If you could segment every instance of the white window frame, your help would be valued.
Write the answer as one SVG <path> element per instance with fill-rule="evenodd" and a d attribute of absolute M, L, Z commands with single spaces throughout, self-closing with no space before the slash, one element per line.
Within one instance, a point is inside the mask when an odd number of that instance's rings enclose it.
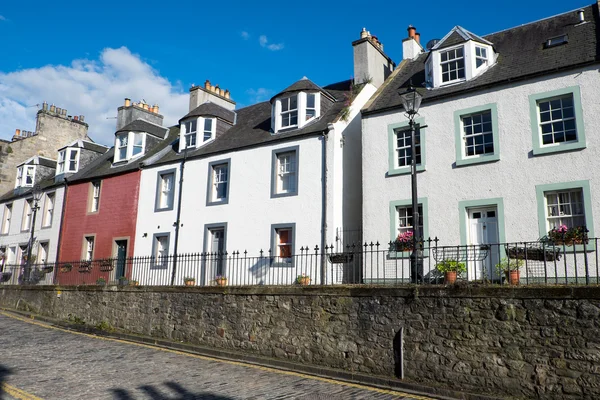
<path fill-rule="evenodd" d="M 285 97 L 280 99 L 281 106 L 281 110 L 279 114 L 280 121 L 280 125 L 281 129 L 288 129 L 298 127 L 299 115 L 299 109 L 298 94 L 293 94 L 295 95 Z M 284 125 L 284 116 L 286 116 L 289 115 L 289 125 Z M 291 108 L 291 99 L 296 99 L 296 108 Z M 292 117 L 295 112 L 296 119 L 296 123 L 292 125 Z M 284 110 L 284 104 L 287 103 L 288 110 Z"/>
<path fill-rule="evenodd" d="M 224 163 L 222 164 L 214 165 L 212 168 L 213 172 L 212 193 L 213 193 L 212 200 L 214 202 L 220 202 L 226 200 L 228 196 L 229 169 L 229 163 Z M 224 189 L 224 193 L 219 197 L 219 190 L 220 184 Z"/>
<path fill-rule="evenodd" d="M 276 194 L 293 194 L 298 192 L 297 183 L 298 179 L 297 174 L 297 152 L 292 150 L 293 151 L 284 151 L 277 153 L 276 158 Z M 287 181 L 288 189 L 284 188 L 286 181 Z"/>
<path fill-rule="evenodd" d="M 486 47 L 475 45 L 475 50 L 474 48 L 475 54 L 475 68 L 478 69 L 481 67 L 485 67 L 489 64 L 488 57 L 488 50 Z M 478 62 L 481 62 L 481 64 L 477 66 Z M 477 54 L 478 52 L 479 50 L 479 54 Z"/>
<path fill-rule="evenodd" d="M 468 114 L 462 115 L 460 116 L 461 122 L 461 127 L 462 149 L 464 159 L 471 158 L 477 158 L 484 157 L 496 154 L 496 145 L 494 138 L 493 114 L 491 109 L 483 110 Z M 491 138 L 492 152 L 486 152 L 485 148 L 486 142 L 485 137 Z M 477 146 L 483 146 L 484 152 L 479 154 L 475 153 Z M 473 147 L 474 154 L 470 155 L 468 154 L 467 147 Z M 483 114 L 489 114 L 489 121 L 483 121 Z M 482 144 L 477 144 L 476 137 L 482 137 L 483 139 Z M 475 122 L 473 118 L 481 115 L 481 122 Z M 476 126 L 481 126 L 481 132 L 474 133 Z M 473 145 L 468 145 L 468 138 L 473 138 Z M 471 124 L 467 125 L 464 121 L 469 118 L 471 119 Z M 489 123 L 489 131 L 485 131 L 484 126 Z M 470 125 L 471 129 L 471 134 L 467 134 L 467 129 Z"/>
<path fill-rule="evenodd" d="M 440 50 L 439 55 L 440 61 L 439 65 L 440 71 L 440 80 L 442 85 L 449 84 L 466 80 L 467 74 L 467 66 L 465 54 L 466 49 L 464 45 L 453 47 Z M 446 64 L 456 63 L 457 63 L 457 68 L 455 69 L 457 77 L 453 79 L 444 80 L 444 75 L 443 66 Z M 454 52 L 455 55 L 458 50 L 462 50 L 462 57 L 457 57 L 450 59 L 449 58 L 445 61 L 442 61 L 442 56 L 447 53 Z M 461 68 L 458 67 L 458 64 L 461 59 L 462 61 L 463 78 L 459 77 L 459 72 Z M 449 68 L 448 74 L 449 78 L 452 70 Z"/>
<path fill-rule="evenodd" d="M 84 245 L 83 260 L 88 261 L 93 261 L 95 242 L 95 236 L 84 236 Z"/>
<path fill-rule="evenodd" d="M 33 209 L 34 204 L 33 203 L 33 199 L 29 198 L 31 199 L 24 199 L 23 215 L 21 229 L 21 231 L 29 231 L 31 228 Z"/>
<path fill-rule="evenodd" d="M 101 191 L 101 182 L 99 181 L 94 181 L 90 183 L 91 185 L 90 212 L 94 213 L 99 211 L 99 206 Z"/>
<path fill-rule="evenodd" d="M 45 264 L 48 262 L 49 246 L 49 242 L 47 241 L 40 241 L 38 244 L 38 249 L 36 255 L 36 263 L 41 264 Z M 46 257 L 41 257 L 43 255 Z"/>
<path fill-rule="evenodd" d="M 153 235 L 153 252 L 152 254 L 154 258 L 153 267 L 166 267 L 168 263 L 169 250 L 170 242 L 170 233 L 158 233 Z"/>
<path fill-rule="evenodd" d="M 157 202 L 157 210 L 172 210 L 174 206 L 175 192 L 175 182 L 176 174 L 174 169 L 166 171 L 160 171 L 158 174 L 158 182 L 157 193 L 158 197 Z M 169 181 L 168 177 L 170 177 L 170 188 L 166 185 Z"/>
<path fill-rule="evenodd" d="M 396 232 L 396 236 L 397 236 L 408 231 L 413 231 L 412 218 L 412 205 L 399 205 L 401 206 L 396 206 L 395 211 L 396 221 L 395 219 Z M 418 204 L 419 216 L 419 231 L 423 236 L 424 232 L 424 226 L 423 205 L 420 201 Z"/>
<path fill-rule="evenodd" d="M 8 234 L 10 229 L 10 225 L 12 217 L 13 203 L 9 203 L 11 204 L 6 204 L 4 205 L 4 209 L 2 227 L 2 234 Z"/>
<path fill-rule="evenodd" d="M 555 227 L 557 228 L 564 223 L 569 228 L 573 227 L 586 226 L 586 214 L 584 197 L 585 195 L 583 188 L 574 188 L 570 189 L 563 189 L 552 191 L 544 191 L 546 226 L 548 231 Z M 556 196 L 556 203 L 550 203 L 549 196 Z M 561 201 L 561 196 L 568 196 L 567 201 Z M 555 208 L 556 215 L 551 215 L 551 208 Z M 582 223 L 574 224 L 575 219 L 581 219 Z M 573 198 L 579 195 L 579 201 Z M 567 219 L 569 220 L 569 223 L 565 223 Z M 554 224 L 552 221 L 556 221 Z"/>
<path fill-rule="evenodd" d="M 317 93 L 306 93 L 305 119 L 304 123 L 306 123 L 318 117 L 318 105 L 317 101 L 319 97 Z M 311 96 L 314 98 L 314 102 L 313 107 L 309 107 L 309 101 L 308 101 Z M 309 110 L 313 110 L 313 116 L 309 117 Z"/>
<path fill-rule="evenodd" d="M 68 157 L 65 157 L 65 165 L 66 169 L 65 172 L 73 173 L 77 173 L 79 165 L 80 149 L 77 149 L 71 148 L 67 150 L 65 155 L 68 155 Z M 73 170 L 71 167 L 71 161 L 75 161 L 75 166 Z M 74 152 L 75 154 L 74 160 L 72 160 L 73 154 Z"/>
<path fill-rule="evenodd" d="M 15 188 L 22 187 L 33 187 L 35 181 L 36 165 L 23 165 L 17 168 L 17 176 L 15 186 Z M 28 184 L 27 179 L 28 175 L 31 175 L 32 182 Z M 31 174 L 28 172 L 31 171 Z"/>
<path fill-rule="evenodd" d="M 208 142 L 214 139 L 215 138 L 216 126 L 216 118 L 202 118 L 203 135 L 202 142 L 203 144 Z M 210 129 L 206 129 L 206 124 L 209 120 L 210 122 Z M 207 136 L 208 133 L 208 138 Z"/>
<path fill-rule="evenodd" d="M 188 148 L 192 148 L 197 147 L 198 140 L 198 134 L 197 136 L 198 128 L 197 130 L 198 124 L 198 119 L 192 119 L 182 123 L 183 141 L 183 149 Z M 191 131 L 192 124 L 195 124 L 195 130 Z M 191 142 L 193 137 L 193 144 L 188 144 L 188 137 Z"/>
<path fill-rule="evenodd" d="M 46 198 L 44 204 L 44 211 L 42 223 L 42 227 L 50 227 L 52 224 L 54 213 L 56 195 L 55 191 L 50 193 L 46 193 Z"/>
<path fill-rule="evenodd" d="M 577 143 L 579 141 L 578 130 L 575 106 L 575 101 L 573 93 L 569 93 L 539 100 L 537 102 L 538 124 L 538 128 L 540 137 L 540 145 L 543 147 L 559 146 L 563 144 Z M 565 124 L 566 121 L 573 121 L 575 134 L 575 139 L 567 140 Z M 556 137 L 553 125 L 557 123 L 562 123 L 563 128 L 562 135 L 564 136 L 564 140 L 560 141 L 555 141 Z M 568 98 L 570 98 L 571 104 L 571 117 L 564 117 L 564 111 L 566 107 L 563 106 L 563 100 Z M 550 126 L 553 142 L 545 144 L 544 141 L 544 126 Z M 560 101 L 560 109 L 552 109 L 552 102 L 556 101 Z M 546 113 L 548 111 L 550 118 L 548 121 L 542 121 L 542 113 Z M 541 104 L 544 103 L 548 103 L 549 110 L 542 111 Z M 556 119 L 553 116 L 553 111 L 560 111 L 561 117 Z"/>
<path fill-rule="evenodd" d="M 66 154 L 66 150 L 61 150 L 63 151 L 59 151 L 58 155 L 57 166 L 56 175 L 59 175 L 65 172 L 65 164 Z"/>
<path fill-rule="evenodd" d="M 396 129 L 395 134 L 395 140 L 394 144 L 395 156 L 394 158 L 395 168 L 410 168 L 411 164 L 407 155 L 406 157 L 406 152 L 411 150 L 410 140 L 411 138 L 411 133 L 410 129 L 404 128 L 400 129 Z M 418 143 L 416 146 L 416 151 L 418 147 L 418 158 L 420 158 L 420 162 L 418 159 L 416 165 L 419 166 L 423 165 L 423 158 L 421 140 L 421 133 L 419 128 L 417 126 L 415 133 L 415 138 L 419 138 Z M 400 165 L 400 152 L 404 149 L 405 154 L 404 158 L 407 160 L 405 165 Z M 404 137 L 404 146 L 398 146 L 398 142 L 401 133 Z M 412 158 L 409 159 L 412 161 Z"/>
<path fill-rule="evenodd" d="M 117 134 L 115 141 L 115 147 L 114 158 L 115 162 L 128 161 L 143 156 L 145 152 L 146 136 L 146 132 L 135 132 L 131 131 Z M 136 136 L 137 135 L 141 136 L 142 140 L 141 145 L 134 145 Z M 125 146 L 121 146 L 119 140 L 122 136 L 127 138 L 127 142 Z M 140 148 L 140 152 L 134 155 L 133 152 L 134 147 Z M 121 150 L 125 148 L 125 158 L 121 158 Z"/>

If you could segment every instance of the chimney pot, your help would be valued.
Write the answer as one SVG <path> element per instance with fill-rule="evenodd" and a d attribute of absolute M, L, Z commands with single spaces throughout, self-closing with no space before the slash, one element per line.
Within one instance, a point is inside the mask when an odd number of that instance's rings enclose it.
<path fill-rule="evenodd" d="M 80 122 L 84 122 L 84 115 L 80 115 L 79 118 Z"/>
<path fill-rule="evenodd" d="M 48 109 L 48 104 L 45 100 L 42 105 L 42 109 L 43 111 L 47 111 Z"/>
<path fill-rule="evenodd" d="M 416 28 L 411 25 L 409 25 L 407 29 L 408 33 L 408 37 L 410 38 L 414 38 L 416 32 Z"/>
<path fill-rule="evenodd" d="M 360 33 L 360 38 L 362 39 L 367 37 L 367 32 L 365 27 L 363 27 L 361 32 Z"/>
<path fill-rule="evenodd" d="M 77 116 L 75 116 L 73 117 L 74 121 L 78 121 L 79 119 L 79 117 Z"/>
<path fill-rule="evenodd" d="M 129 107 L 131 104 L 131 100 L 129 98 L 125 98 L 124 102 L 124 106 L 127 107 Z"/>
<path fill-rule="evenodd" d="M 578 12 L 579 22 L 581 23 L 585 22 L 584 10 L 582 9 L 578 10 Z"/>
<path fill-rule="evenodd" d="M 16 129 L 15 132 L 15 136 L 20 136 L 20 131 L 21 133 L 20 129 Z"/>
<path fill-rule="evenodd" d="M 53 103 L 50 107 L 50 113 L 54 114 L 56 112 L 56 108 L 54 104 Z"/>
<path fill-rule="evenodd" d="M 62 115 L 62 109 L 58 107 L 56 107 L 56 114 L 58 115 Z"/>
<path fill-rule="evenodd" d="M 204 87 L 205 89 L 210 90 L 211 86 L 210 81 L 207 79 L 205 82 Z"/>
<path fill-rule="evenodd" d="M 225 92 L 225 98 L 229 99 L 230 97 L 230 91 L 227 89 Z"/>
<path fill-rule="evenodd" d="M 418 33 L 415 33 L 414 40 L 415 38 L 416 42 L 420 44 L 420 33 L 416 32 Z"/>

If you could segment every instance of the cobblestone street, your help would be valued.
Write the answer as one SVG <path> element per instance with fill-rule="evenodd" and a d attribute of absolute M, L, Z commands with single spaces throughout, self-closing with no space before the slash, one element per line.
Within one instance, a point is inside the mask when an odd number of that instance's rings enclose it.
<path fill-rule="evenodd" d="M 202 399 L 206 400 L 265 399 L 331 400 L 344 399 L 425 399 L 420 397 L 344 383 L 293 373 L 192 355 L 70 332 L 32 321 L 26 321 L 0 314 L 0 384 L 4 384 L 4 393 L 0 393 L 1 399 L 116 399 L 121 400 L 164 399 L 181 400 Z"/>

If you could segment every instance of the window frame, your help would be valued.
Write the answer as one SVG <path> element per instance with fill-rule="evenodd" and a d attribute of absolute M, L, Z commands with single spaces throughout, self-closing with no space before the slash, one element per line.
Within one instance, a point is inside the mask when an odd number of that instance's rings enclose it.
<path fill-rule="evenodd" d="M 27 198 L 25 199 L 24 200 L 24 204 L 21 225 L 21 232 L 29 232 L 31 229 L 32 222 L 33 216 L 33 209 L 35 205 L 34 202 L 33 198 Z M 29 209 L 29 217 L 27 220 L 27 211 Z M 25 221 L 28 221 L 28 226 L 25 226 Z"/>
<path fill-rule="evenodd" d="M 42 218 L 41 229 L 47 228 L 51 227 L 54 220 L 54 213 L 56 205 L 56 192 L 45 193 L 44 205 Z M 47 214 L 49 210 L 48 205 L 49 207 L 50 198 L 52 198 L 51 202 L 52 204 L 51 214 L 49 223 L 47 220 Z"/>
<path fill-rule="evenodd" d="M 207 191 L 206 189 L 207 196 L 206 201 L 206 206 L 212 206 L 217 205 L 228 204 L 231 186 L 231 158 L 216 160 L 208 163 Z M 214 193 L 215 188 L 214 185 L 214 172 L 215 168 L 223 165 L 227 165 L 227 182 L 226 195 L 224 199 L 215 200 Z"/>
<path fill-rule="evenodd" d="M 15 189 L 21 187 L 33 187 L 35 182 L 36 166 L 34 165 L 29 165 L 25 164 L 27 165 L 22 165 L 17 168 L 17 175 L 15 185 Z M 27 177 L 30 170 L 34 171 L 31 173 L 32 179 L 32 184 L 27 184 Z"/>
<path fill-rule="evenodd" d="M 67 149 L 66 150 L 65 157 L 64 161 L 65 165 L 64 173 L 75 173 L 78 171 L 80 158 L 80 149 L 78 148 L 69 148 Z M 71 160 L 71 156 L 74 151 L 75 155 L 75 168 L 72 170 L 70 167 Z M 68 155 L 69 157 L 66 156 Z"/>
<path fill-rule="evenodd" d="M 271 177 L 271 198 L 275 198 L 293 196 L 297 196 L 299 192 L 299 145 L 287 147 L 272 150 Z M 286 153 L 291 153 L 294 152 L 295 154 L 296 165 L 295 170 L 295 190 L 292 192 L 278 193 L 278 177 L 279 155 Z"/>
<path fill-rule="evenodd" d="M 592 238 L 595 237 L 594 228 L 591 192 L 589 180 L 576 181 L 548 184 L 536 185 L 536 197 L 537 203 L 539 238 L 546 237 L 549 231 L 547 221 L 547 211 L 546 192 L 566 191 L 576 189 L 581 189 L 583 196 L 583 204 L 585 216 L 586 226 L 588 230 L 588 237 Z M 584 248 L 588 251 L 595 251 L 595 243 L 591 241 Z M 580 252 L 584 251 L 583 245 L 574 245 L 575 251 Z"/>
<path fill-rule="evenodd" d="M 203 127 L 202 134 L 203 132 L 202 144 L 204 144 L 214 140 L 216 131 L 216 118 L 208 118 L 202 117 L 202 123 Z M 207 131 L 206 128 L 206 123 L 207 121 L 211 121 L 211 127 L 210 131 Z M 210 132 L 210 138 L 206 138 L 206 133 Z"/>
<path fill-rule="evenodd" d="M 96 180 L 89 182 L 88 195 L 88 199 L 87 214 L 95 214 L 99 213 L 99 211 L 102 195 L 102 180 Z M 97 209 L 93 211 L 94 199 L 94 190 L 97 183 L 98 187 L 98 202 Z"/>
<path fill-rule="evenodd" d="M 96 241 L 96 234 L 84 234 L 83 237 L 81 259 L 83 261 L 92 261 L 95 259 Z M 93 239 L 92 240 L 92 250 L 90 258 L 88 260 L 88 250 L 89 238 Z"/>
<path fill-rule="evenodd" d="M 294 93 L 296 94 L 286 96 L 279 99 L 280 105 L 280 109 L 278 114 L 280 130 L 285 130 L 299 127 L 299 116 L 300 118 L 299 111 L 300 107 L 299 106 L 299 93 Z M 295 110 L 296 116 L 296 124 L 292 124 L 285 126 L 283 124 L 284 118 L 284 114 L 290 114 L 290 124 L 292 120 L 292 114 Z M 296 108 L 290 108 L 284 112 L 283 108 L 283 102 L 288 100 L 288 105 L 291 106 L 291 99 L 296 97 Z"/>
<path fill-rule="evenodd" d="M 457 110 L 454 112 L 455 134 L 455 141 L 456 167 L 499 161 L 500 157 L 499 131 L 497 103 L 484 104 L 486 105 L 477 106 L 466 109 Z M 471 156 L 466 156 L 465 147 L 465 141 L 463 138 L 463 118 L 472 115 L 479 114 L 486 111 L 490 111 L 491 115 L 492 131 L 494 152 L 490 154 L 477 155 Z"/>
<path fill-rule="evenodd" d="M 0 235 L 8 235 L 10 231 L 11 222 L 13 217 L 13 204 L 15 203 L 8 203 L 4 205 L 2 221 L 2 226 L 1 228 Z M 7 210 L 9 210 L 10 215 L 7 219 Z M 5 228 L 6 225 L 6 230 Z"/>
<path fill-rule="evenodd" d="M 216 230 L 223 230 L 223 254 L 224 258 L 223 263 L 221 266 L 223 270 L 222 273 L 223 276 L 227 276 L 228 271 L 227 258 L 228 257 L 224 255 L 227 253 L 228 239 L 228 222 L 222 222 L 218 223 L 213 223 L 205 224 L 203 231 L 204 232 L 203 239 L 203 253 L 206 255 L 211 253 L 209 243 L 210 238 L 211 240 L 211 231 Z M 208 263 L 216 261 L 209 256 L 207 260 L 205 256 L 205 258 L 202 263 L 206 272 L 208 268 Z M 214 277 L 208 277 L 208 271 L 203 276 L 206 281 L 211 281 Z"/>
<path fill-rule="evenodd" d="M 399 167 L 397 164 L 397 132 L 409 129 L 409 121 L 404 121 L 402 122 L 388 125 L 388 167 L 387 176 L 404 175 L 411 173 L 411 165 Z M 420 117 L 415 119 L 415 129 L 418 130 L 420 137 L 421 159 L 421 163 L 417 165 L 417 172 L 421 172 L 426 171 L 426 128 L 425 119 Z"/>
<path fill-rule="evenodd" d="M 152 258 L 151 269 L 167 269 L 169 264 L 170 240 L 170 232 L 161 232 L 153 234 L 152 251 Z M 158 238 L 167 237 L 166 254 L 166 258 L 164 255 L 160 261 L 158 255 L 157 257 L 158 243 L 159 243 L 158 239 Z"/>
<path fill-rule="evenodd" d="M 193 118 L 182 122 L 183 128 L 185 129 L 182 129 L 183 133 L 183 142 L 184 144 L 183 149 L 188 148 L 196 148 L 198 144 L 198 126 L 199 118 Z M 192 124 L 194 121 L 196 125 L 196 129 L 193 133 L 194 139 L 194 144 L 192 145 L 188 145 L 188 137 L 192 136 L 191 130 L 189 133 L 188 130 L 188 124 Z"/>
<path fill-rule="evenodd" d="M 459 45 L 450 47 L 439 50 L 439 63 L 440 79 L 441 83 L 440 86 L 452 84 L 465 81 L 467 78 L 467 66 L 466 47 L 463 43 Z M 457 78 L 452 80 L 444 81 L 443 65 L 448 64 L 452 62 L 456 62 L 461 59 L 462 59 L 463 63 L 463 68 L 462 66 L 464 76 L 461 78 L 458 77 L 459 68 L 456 69 L 457 73 Z M 463 54 L 461 58 L 455 58 L 451 60 L 442 61 L 442 54 L 457 50 L 461 48 Z M 450 69 L 448 73 L 450 75 Z"/>
<path fill-rule="evenodd" d="M 296 223 L 280 223 L 276 224 L 271 224 L 271 237 L 270 242 L 271 244 L 270 248 L 271 262 L 271 267 L 294 267 L 295 265 L 296 233 Z M 276 251 L 278 247 L 277 241 L 278 237 L 277 230 L 287 230 L 291 230 L 291 252 L 290 256 L 289 261 L 283 261 Z"/>
<path fill-rule="evenodd" d="M 154 212 L 170 211 L 174 209 L 175 197 L 176 199 L 175 192 L 177 185 L 177 168 L 172 168 L 170 169 L 157 171 L 156 187 Z M 166 207 L 161 207 L 162 191 L 162 177 L 169 174 L 173 174 L 173 185 L 172 189 L 170 193 L 170 206 Z"/>
<path fill-rule="evenodd" d="M 38 242 L 38 246 L 36 254 L 36 263 L 38 264 L 42 264 L 46 265 L 48 262 L 50 248 L 49 245 L 49 240 L 43 240 Z M 39 257 L 40 253 L 40 249 L 44 248 L 44 244 L 46 247 L 45 251 L 46 253 L 46 258 L 43 262 Z"/>
<path fill-rule="evenodd" d="M 394 242 L 398 236 L 397 225 L 397 207 L 412 207 L 412 199 L 405 199 L 403 200 L 393 200 L 389 202 L 389 207 L 390 241 Z M 418 197 L 418 203 L 422 208 L 423 230 L 422 235 L 424 239 L 429 238 L 428 207 L 428 197 Z M 389 258 L 409 258 L 412 251 L 389 251 Z"/>
<path fill-rule="evenodd" d="M 585 149 L 586 147 L 586 140 L 582 107 L 581 102 L 581 91 L 579 86 L 573 86 L 546 92 L 529 95 L 530 115 L 531 129 L 532 133 L 533 155 L 539 155 Z M 573 102 L 577 140 L 572 142 L 567 142 L 555 143 L 546 145 L 542 144 L 542 136 L 540 127 L 539 102 L 565 96 L 571 94 L 573 98 Z"/>
<path fill-rule="evenodd" d="M 58 152 L 56 175 L 60 175 L 64 173 L 65 173 L 66 155 L 66 149 L 65 149 Z"/>
<path fill-rule="evenodd" d="M 481 67 L 485 67 L 489 65 L 489 60 L 487 55 L 488 51 L 487 47 L 475 44 L 474 46 L 474 50 L 475 68 L 477 70 Z M 480 50 L 481 55 L 484 51 L 485 52 L 485 56 L 477 55 L 477 50 Z M 477 63 L 480 60 L 482 60 L 482 64 L 478 66 Z"/>
<path fill-rule="evenodd" d="M 134 131 L 127 132 L 122 132 L 115 135 L 114 158 L 114 162 L 128 162 L 134 159 L 141 157 L 145 154 L 146 136 L 146 132 Z M 134 146 L 135 134 L 141 135 L 142 139 L 142 143 L 141 146 Z M 118 138 L 126 135 L 127 139 L 127 146 L 119 146 L 118 143 L 119 143 Z M 141 151 L 139 154 L 133 155 L 133 147 L 141 147 Z M 126 153 L 125 158 L 120 158 L 120 151 L 122 148 L 126 148 Z"/>

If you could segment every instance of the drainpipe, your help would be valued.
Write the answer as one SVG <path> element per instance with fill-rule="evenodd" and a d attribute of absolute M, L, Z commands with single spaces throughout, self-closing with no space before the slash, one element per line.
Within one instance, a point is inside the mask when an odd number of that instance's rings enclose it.
<path fill-rule="evenodd" d="M 175 225 L 175 237 L 174 250 L 173 267 L 171 279 L 171 286 L 174 286 L 175 278 L 176 274 L 178 251 L 178 245 L 180 225 L 181 208 L 182 198 L 183 183 L 184 169 L 187 156 L 188 147 L 186 146 L 184 150 L 184 154 L 180 166 L 180 175 L 178 197 L 177 213 Z"/>
<path fill-rule="evenodd" d="M 62 240 L 62 235 L 63 223 L 65 216 L 65 212 L 67 199 L 67 195 L 68 185 L 67 178 L 64 178 L 64 185 L 63 200 L 61 209 L 61 215 L 59 232 L 57 244 L 57 248 L 55 262 L 53 281 L 56 285 L 56 279 L 60 253 L 61 246 Z"/>
<path fill-rule="evenodd" d="M 327 261 L 325 255 L 326 251 L 327 219 L 327 147 L 328 133 L 334 130 L 333 124 L 328 124 L 328 130 L 323 132 L 321 139 L 322 141 L 322 211 L 321 222 L 322 226 L 321 243 L 321 269 L 320 284 L 325 286 L 326 282 Z"/>

